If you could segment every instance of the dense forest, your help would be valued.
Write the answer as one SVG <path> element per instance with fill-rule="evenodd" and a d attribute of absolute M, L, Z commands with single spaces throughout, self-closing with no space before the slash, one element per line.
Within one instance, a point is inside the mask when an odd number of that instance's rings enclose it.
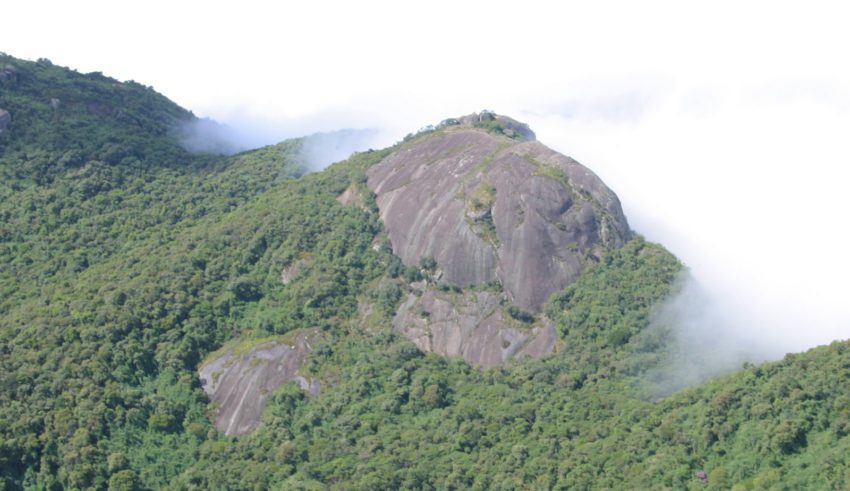
<path fill-rule="evenodd" d="M 846 489 L 850 484 L 850 345 L 842 341 L 760 366 L 747 365 L 737 372 L 667 396 L 653 383 L 672 355 L 671 328 L 653 322 L 653 310 L 676 291 L 685 268 L 667 250 L 637 237 L 588 268 L 578 281 L 550 298 L 544 312 L 557 326 L 559 343 L 553 355 L 487 369 L 474 368 L 462 360 L 426 354 L 391 329 L 392 314 L 411 282 L 421 280 L 428 267 L 404 266 L 392 252 L 366 179 L 367 168 L 426 134 L 412 135 L 392 148 L 362 152 L 319 173 L 306 173 L 298 139 L 230 156 L 188 153 L 180 144 L 180 127 L 195 117 L 144 85 L 0 55 L 0 107 L 11 119 L 0 135 L 0 488 L 9 489 L 744 489 Z M 228 342 L 252 343 L 309 327 L 324 334 L 305 369 L 323 385 L 314 398 L 290 382 L 274 393 L 259 430 L 241 437 L 225 436 L 211 424 L 209 400 L 196 374 L 199 363 Z M 303 258 L 306 265 L 295 282 L 281 282 L 281 270 Z M 359 206 L 345 206 L 336 198 L 350 188 L 365 196 Z M 362 305 L 376 306 L 371 315 L 364 317 Z"/>

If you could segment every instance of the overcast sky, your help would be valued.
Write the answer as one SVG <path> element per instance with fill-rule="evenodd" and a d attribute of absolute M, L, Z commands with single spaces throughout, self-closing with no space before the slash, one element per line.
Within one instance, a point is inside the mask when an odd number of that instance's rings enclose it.
<path fill-rule="evenodd" d="M 148 84 L 195 113 L 227 123 L 266 143 L 289 136 L 341 128 L 377 128 L 384 131 L 377 147 L 439 120 L 487 108 L 529 123 L 543 142 L 594 169 L 618 194 L 633 228 L 677 253 L 732 318 L 735 330 L 778 343 L 780 350 L 799 350 L 850 335 L 850 264 L 847 185 L 850 165 L 850 30 L 844 2 L 494 2 L 340 2 L 250 2 L 42 2 L 30 0 L 4 4 L 0 24 L 0 51 L 27 59 L 45 58 L 83 72 L 95 71 Z"/>

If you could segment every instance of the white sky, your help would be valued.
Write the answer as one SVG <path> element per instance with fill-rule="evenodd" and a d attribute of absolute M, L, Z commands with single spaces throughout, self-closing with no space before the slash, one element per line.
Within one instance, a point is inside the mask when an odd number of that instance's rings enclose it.
<path fill-rule="evenodd" d="M 45 58 L 83 72 L 96 71 L 150 85 L 190 110 L 254 133 L 265 142 L 293 135 L 347 127 L 377 127 L 385 130 L 386 143 L 441 119 L 487 108 L 529 123 L 543 142 L 591 167 L 618 193 L 633 228 L 677 253 L 748 335 L 776 341 L 781 349 L 796 350 L 850 336 L 848 199 L 845 189 L 850 169 L 850 9 L 841 2 L 604 2 L 499 2 L 495 1 L 361 2 L 42 2 L 30 0 L 9 2 L 0 11 L 0 50 L 21 58 Z"/>

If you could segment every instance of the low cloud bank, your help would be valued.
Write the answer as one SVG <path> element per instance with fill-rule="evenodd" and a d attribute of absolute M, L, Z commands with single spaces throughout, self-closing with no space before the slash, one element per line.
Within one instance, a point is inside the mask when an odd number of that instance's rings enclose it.
<path fill-rule="evenodd" d="M 667 349 L 659 367 L 647 373 L 647 380 L 655 387 L 656 395 L 666 395 L 686 387 L 696 385 L 709 379 L 729 373 L 741 368 L 746 363 L 757 363 L 781 357 L 785 352 L 782 345 L 767 337 L 761 329 L 753 329 L 748 316 L 738 313 L 721 299 L 713 295 L 688 272 L 681 276 L 677 293 L 658 308 L 654 313 L 649 330 L 652 334 L 662 334 L 668 341 Z"/>
<path fill-rule="evenodd" d="M 604 111 L 548 113 L 542 110 L 525 118 L 541 141 L 589 166 L 619 195 L 631 226 L 650 240 L 660 243 L 687 264 L 693 276 L 683 282 L 681 292 L 658 311 L 655 327 L 666 326 L 674 343 L 666 369 L 652 375 L 668 391 L 702 382 L 708 378 L 739 369 L 743 363 L 780 359 L 787 353 L 804 351 L 816 346 L 850 338 L 850 311 L 846 306 L 846 285 L 850 272 L 850 258 L 845 251 L 850 232 L 843 224 L 848 206 L 846 187 L 850 150 L 841 131 L 850 124 L 847 94 L 832 85 L 786 83 L 756 84 L 733 87 L 673 87 L 647 91 L 625 116 Z M 626 86 L 621 97 L 615 91 L 609 96 L 612 108 L 634 91 Z"/>
<path fill-rule="evenodd" d="M 178 129 L 178 137 L 181 144 L 185 149 L 193 153 L 221 154 L 230 155 L 253 148 L 253 142 L 243 134 L 236 129 L 208 118 L 198 118 L 185 123 Z"/>
<path fill-rule="evenodd" d="M 263 122 L 267 124 L 238 120 L 233 124 L 224 124 L 209 118 L 198 118 L 183 124 L 177 131 L 177 136 L 182 146 L 190 152 L 197 153 L 229 155 L 277 143 L 292 138 L 304 138 L 300 155 L 306 171 L 311 172 L 321 171 L 330 164 L 349 158 L 353 153 L 370 149 L 379 149 L 394 143 L 393 134 L 373 128 L 358 129 L 350 128 L 328 131 L 316 131 L 316 127 L 322 128 L 326 126 L 322 121 L 307 120 L 300 126 L 288 121 L 276 123 Z"/>

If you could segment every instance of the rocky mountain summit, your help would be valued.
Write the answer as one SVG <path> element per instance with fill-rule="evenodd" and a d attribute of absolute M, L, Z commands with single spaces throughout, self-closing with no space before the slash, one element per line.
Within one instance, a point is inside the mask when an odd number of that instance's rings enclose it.
<path fill-rule="evenodd" d="M 537 314 L 548 297 L 576 281 L 585 266 L 631 238 L 632 234 L 617 197 L 589 168 L 538 143 L 528 126 L 504 116 L 486 112 L 444 120 L 433 132 L 412 139 L 368 171 L 368 185 L 374 193 L 395 254 L 408 266 L 433 258 L 437 266 L 436 283 L 462 288 L 494 286 L 503 292 L 495 309 L 491 295 L 482 300 L 481 295 L 458 297 L 438 309 L 435 318 L 427 306 L 437 305 L 427 289 L 423 298 L 432 300 L 408 299 L 398 313 L 394 327 L 412 339 L 423 349 L 449 355 L 459 354 L 474 364 L 490 366 L 524 352 L 536 358 L 552 350 L 554 342 L 542 341 L 530 352 L 522 347 L 542 333 L 547 340 L 551 331 L 544 325 L 536 323 L 533 332 L 520 336 L 504 323 L 503 306 L 523 315 Z M 418 309 L 427 319 L 415 319 L 410 316 L 414 303 Z M 469 317 L 462 312 L 472 309 L 483 313 Z M 495 346 L 485 350 L 479 343 Z M 486 337 L 475 341 L 486 330 Z"/>
<path fill-rule="evenodd" d="M 442 272 L 441 282 L 461 287 L 497 282 L 503 286 L 509 300 L 524 310 L 536 313 L 551 294 L 575 281 L 586 262 L 594 260 L 606 251 L 620 246 L 632 236 L 616 195 L 589 169 L 533 140 L 517 140 L 506 136 L 498 125 L 495 131 L 462 122 L 474 119 L 466 116 L 455 125 L 448 125 L 401 148 L 368 171 L 368 184 L 377 196 L 377 202 L 395 253 L 408 265 L 418 264 L 423 257 L 433 257 Z"/>

